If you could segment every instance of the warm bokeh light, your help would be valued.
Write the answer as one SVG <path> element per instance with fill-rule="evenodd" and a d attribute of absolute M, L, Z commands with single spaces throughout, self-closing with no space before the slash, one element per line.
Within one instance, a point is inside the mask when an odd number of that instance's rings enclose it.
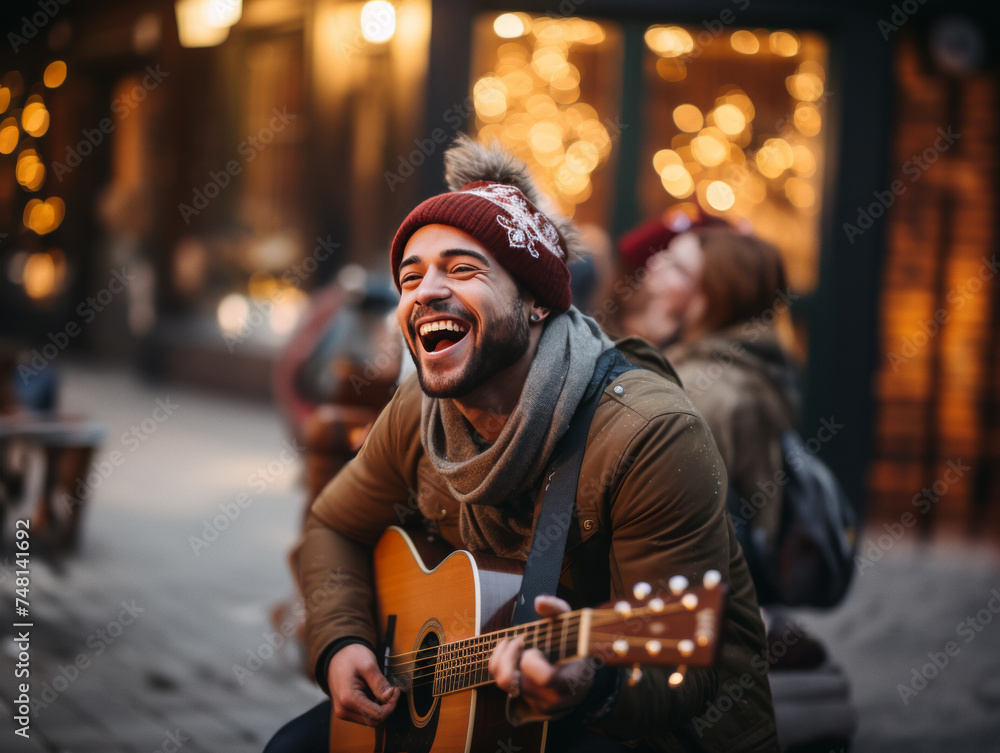
<path fill-rule="evenodd" d="M 802 209 L 810 209 L 815 203 L 815 191 L 808 181 L 798 177 L 791 177 L 786 182 L 784 188 L 786 196 L 791 204 L 796 207 Z"/>
<path fill-rule="evenodd" d="M 483 78 L 476 82 L 473 92 L 475 109 L 480 118 L 487 122 L 493 122 L 503 119 L 507 112 L 506 95 L 506 86 L 500 78 L 490 76 Z"/>
<path fill-rule="evenodd" d="M 796 105 L 793 117 L 794 123 L 797 129 L 805 136 L 815 136 L 820 132 L 822 124 L 822 119 L 818 109 L 814 105 L 806 103 L 800 103 Z"/>
<path fill-rule="evenodd" d="M 241 333 L 248 325 L 250 310 L 249 303 L 246 297 L 237 293 L 231 293 L 223 298 L 217 306 L 217 320 L 222 330 L 227 334 L 234 335 Z"/>
<path fill-rule="evenodd" d="M 57 88 L 65 81 L 67 74 L 67 67 L 64 61 L 57 60 L 49 64 L 46 68 L 43 74 L 43 82 L 46 87 L 51 88 Z"/>
<path fill-rule="evenodd" d="M 710 127 L 701 130 L 691 143 L 692 154 L 697 161 L 706 167 L 712 167 L 722 164 L 726 159 L 729 153 L 729 144 L 724 134 L 718 128 Z"/>
<path fill-rule="evenodd" d="M 734 136 L 740 134 L 746 126 L 746 118 L 742 112 L 736 105 L 727 103 L 719 106 L 712 113 L 715 126 L 728 136 Z"/>
<path fill-rule="evenodd" d="M 793 163 L 792 167 L 796 174 L 803 177 L 810 177 L 815 174 L 817 167 L 815 158 L 811 150 L 805 145 L 800 144 L 793 147 Z"/>
<path fill-rule="evenodd" d="M 710 207 L 719 211 L 724 211 L 729 209 L 735 204 L 735 194 L 732 188 L 726 183 L 722 181 L 712 181 L 708 186 L 706 190 L 706 200 Z"/>
<path fill-rule="evenodd" d="M 681 59 L 675 58 L 658 58 L 656 65 L 657 73 L 665 80 L 671 82 L 677 82 L 682 80 L 686 77 L 687 71 L 685 62 Z"/>
<path fill-rule="evenodd" d="M 58 280 L 56 259 L 52 254 L 44 252 L 30 254 L 25 262 L 23 273 L 23 284 L 26 294 L 33 299 L 43 299 L 52 295 L 56 290 Z"/>
<path fill-rule="evenodd" d="M 0 113 L 5 112 L 9 105 L 11 100 L 11 94 L 10 90 L 3 86 L 0 86 Z"/>
<path fill-rule="evenodd" d="M 669 149 L 661 149 L 654 154 L 653 161 L 653 165 L 657 174 L 662 176 L 664 169 L 670 165 L 683 165 L 683 161 L 681 157 L 676 151 Z"/>
<path fill-rule="evenodd" d="M 523 36 L 527 31 L 525 24 L 519 14 L 511 13 L 504 13 L 496 18 L 494 22 L 494 31 L 499 37 L 511 39 Z"/>
<path fill-rule="evenodd" d="M 219 45 L 228 38 L 230 27 L 226 25 L 219 25 L 214 22 L 212 12 L 212 0 L 175 0 L 175 12 L 179 41 L 183 47 L 190 48 L 210 47 Z"/>
<path fill-rule="evenodd" d="M 5 154 L 11 154 L 17 146 L 19 140 L 20 134 L 16 119 L 12 117 L 7 117 L 0 125 L 0 153 Z"/>
<path fill-rule="evenodd" d="M 215 26 L 224 27 L 230 27 L 236 24 L 240 20 L 242 13 L 242 0 L 206 0 L 208 6 L 206 16 L 209 23 Z"/>
<path fill-rule="evenodd" d="M 653 52 L 662 57 L 673 58 L 689 53 L 694 49 L 694 41 L 689 32 L 679 26 L 651 26 L 645 33 L 644 38 L 647 45 Z"/>
<path fill-rule="evenodd" d="M 683 166 L 677 165 L 668 165 L 661 175 L 661 181 L 665 189 L 673 196 L 680 199 L 689 197 L 694 191 L 694 184 L 692 176 Z"/>
<path fill-rule="evenodd" d="M 816 73 L 809 72 L 795 74 L 786 78 L 786 87 L 789 93 L 797 99 L 804 101 L 816 101 L 823 95 L 824 89 L 824 85 L 823 81 Z"/>
<path fill-rule="evenodd" d="M 21 119 L 23 128 L 25 132 L 34 137 L 41 137 L 47 132 L 50 122 L 50 115 L 44 104 L 40 100 L 28 102 L 23 110 Z"/>
<path fill-rule="evenodd" d="M 34 149 L 23 149 L 18 156 L 15 171 L 15 175 L 19 184 L 29 191 L 36 191 L 43 185 L 46 173 L 45 168 Z"/>
<path fill-rule="evenodd" d="M 361 14 L 361 30 L 365 39 L 374 43 L 384 43 L 391 39 L 395 33 L 396 23 L 395 7 L 385 0 L 371 0 L 363 6 Z"/>
<path fill-rule="evenodd" d="M 800 46 L 800 42 L 798 37 L 795 33 L 788 30 L 780 30 L 770 34 L 768 42 L 770 50 L 775 54 L 784 57 L 791 57 L 799 53 Z"/>
<path fill-rule="evenodd" d="M 304 312 L 308 302 L 308 296 L 295 288 L 285 290 L 277 300 L 273 302 L 270 312 L 269 321 L 269 327 L 276 335 L 289 335 L 298 324 Z"/>
<path fill-rule="evenodd" d="M 700 110 L 695 106 L 691 104 L 681 104 L 674 109 L 673 114 L 673 118 L 674 122 L 680 130 L 690 133 L 698 132 L 704 126 L 704 119 Z"/>
<path fill-rule="evenodd" d="M 744 54 L 749 55 L 757 53 L 760 48 L 759 41 L 754 33 L 748 30 L 739 30 L 732 33 L 730 40 L 730 44 L 734 51 Z"/>
<path fill-rule="evenodd" d="M 44 235 L 50 233 L 59 227 L 65 216 L 65 205 L 62 199 L 58 197 L 52 197 L 47 200 L 33 199 L 26 204 L 23 216 L 23 222 L 26 227 L 39 235 Z"/>

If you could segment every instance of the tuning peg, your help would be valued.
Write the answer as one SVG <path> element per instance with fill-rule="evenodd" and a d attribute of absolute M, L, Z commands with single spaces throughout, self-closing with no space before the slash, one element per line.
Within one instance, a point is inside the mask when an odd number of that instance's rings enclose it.
<path fill-rule="evenodd" d="M 615 612 L 625 617 L 631 616 L 632 609 L 631 605 L 626 600 L 621 600 L 616 603 L 614 607 Z"/>
<path fill-rule="evenodd" d="M 679 640 L 677 647 L 680 654 L 686 658 L 691 656 L 695 649 L 694 643 L 688 639 Z"/>
<path fill-rule="evenodd" d="M 633 594 L 636 600 L 642 601 L 648 597 L 652 591 L 652 586 L 646 582 L 638 582 L 633 587 Z"/>
<path fill-rule="evenodd" d="M 693 593 L 687 593 L 682 597 L 681 602 L 684 607 L 689 610 L 694 610 L 698 605 L 699 601 L 697 595 Z"/>
<path fill-rule="evenodd" d="M 703 580 L 703 584 L 706 589 L 711 590 L 718 586 L 721 581 L 721 575 L 719 571 L 714 569 L 709 569 L 704 575 Z"/>
<path fill-rule="evenodd" d="M 660 641 L 653 639 L 646 642 L 645 647 L 650 656 L 657 656 L 662 649 L 662 645 Z"/>
<path fill-rule="evenodd" d="M 674 687 L 679 686 L 684 680 L 686 673 L 686 665 L 680 665 L 675 672 L 670 675 L 668 679 L 669 684 Z"/>
<path fill-rule="evenodd" d="M 676 596 L 678 596 L 686 590 L 688 586 L 688 581 L 684 576 L 678 575 L 669 578 L 668 585 L 672 593 Z"/>
<path fill-rule="evenodd" d="M 630 687 L 635 685 L 641 680 L 642 676 L 642 672 L 639 664 L 634 664 L 631 671 L 628 679 L 628 683 Z"/>
<path fill-rule="evenodd" d="M 623 639 L 619 639 L 612 642 L 612 647 L 615 653 L 620 656 L 624 656 L 629 650 L 629 645 L 627 640 Z"/>
<path fill-rule="evenodd" d="M 658 613 L 663 611 L 665 607 L 665 604 L 663 600 L 657 597 L 651 600 L 648 605 L 651 610 Z"/>

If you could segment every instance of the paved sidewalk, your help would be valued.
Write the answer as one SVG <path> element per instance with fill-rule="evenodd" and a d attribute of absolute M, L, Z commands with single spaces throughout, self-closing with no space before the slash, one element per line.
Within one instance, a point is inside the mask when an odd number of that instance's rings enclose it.
<path fill-rule="evenodd" d="M 273 410 L 264 405 L 233 401 L 173 387 L 148 388 L 124 373 L 75 367 L 64 370 L 63 408 L 101 418 L 109 424 L 108 440 L 96 460 L 108 478 L 95 477 L 80 550 L 59 573 L 37 555 L 31 557 L 31 736 L 28 742 L 12 733 L 15 651 L 10 636 L 14 605 L 13 567 L 0 569 L 0 628 L 4 636 L 0 676 L 0 750 L 87 753 L 182 751 L 205 753 L 258 751 L 282 723 L 323 698 L 297 671 L 301 660 L 294 646 L 268 624 L 269 609 L 293 589 L 285 560 L 301 515 L 300 459 Z"/>
<path fill-rule="evenodd" d="M 96 483 L 79 553 L 60 574 L 36 555 L 31 559 L 31 738 L 26 741 L 12 733 L 16 651 L 10 636 L 14 604 L 13 567 L 0 567 L 0 715 L 0 751 L 66 753 L 229 753 L 258 751 L 281 724 L 323 697 L 297 670 L 302 657 L 267 621 L 271 605 L 292 592 L 285 556 L 294 539 L 301 511 L 300 462 L 272 408 L 171 387 L 147 388 L 122 372 L 66 367 L 62 407 L 104 419 L 110 426 L 107 443 L 97 458 L 108 476 Z M 800 613 L 803 623 L 823 639 L 851 678 L 862 722 L 853 751 L 860 753 L 1000 753 L 1000 616 L 992 589 L 1000 589 L 1000 561 L 994 548 L 966 545 L 917 546 L 911 532 L 860 573 L 846 603 L 831 614 Z"/>

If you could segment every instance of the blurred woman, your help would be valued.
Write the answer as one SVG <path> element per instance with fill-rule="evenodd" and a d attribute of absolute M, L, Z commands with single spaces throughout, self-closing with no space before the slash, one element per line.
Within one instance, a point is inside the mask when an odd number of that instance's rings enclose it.
<path fill-rule="evenodd" d="M 646 319 L 660 323 L 657 342 L 676 369 L 689 396 L 710 425 L 729 473 L 731 506 L 738 503 L 743 519 L 752 518 L 753 528 L 765 533 L 768 545 L 773 545 L 779 530 L 782 497 L 783 459 L 780 438 L 783 431 L 795 425 L 799 404 L 797 370 L 780 343 L 775 324 L 787 309 L 786 281 L 782 259 L 776 248 L 763 240 L 728 228 L 711 227 L 682 232 L 648 262 Z"/>

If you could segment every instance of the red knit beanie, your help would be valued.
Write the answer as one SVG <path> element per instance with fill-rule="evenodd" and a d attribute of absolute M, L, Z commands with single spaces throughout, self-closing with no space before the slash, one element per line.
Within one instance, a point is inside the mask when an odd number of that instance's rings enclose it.
<path fill-rule="evenodd" d="M 558 312 L 566 311 L 571 304 L 570 273 L 566 263 L 567 253 L 565 241 L 551 220 L 534 206 L 516 186 L 490 181 L 477 181 L 463 186 L 460 190 L 438 195 L 424 201 L 407 216 L 396 233 L 391 246 L 391 270 L 398 289 L 398 268 L 402 260 L 404 248 L 412 235 L 421 227 L 432 224 L 447 225 L 466 232 L 484 246 L 512 276 L 535 295 L 539 302 Z"/>
<path fill-rule="evenodd" d="M 642 223 L 626 233 L 617 241 L 619 259 L 635 269 L 645 266 L 651 257 L 668 246 L 675 236 L 694 228 L 705 227 L 730 227 L 729 223 L 722 219 L 705 213 L 699 209 L 694 217 L 683 211 L 672 211 L 663 216 Z"/>

